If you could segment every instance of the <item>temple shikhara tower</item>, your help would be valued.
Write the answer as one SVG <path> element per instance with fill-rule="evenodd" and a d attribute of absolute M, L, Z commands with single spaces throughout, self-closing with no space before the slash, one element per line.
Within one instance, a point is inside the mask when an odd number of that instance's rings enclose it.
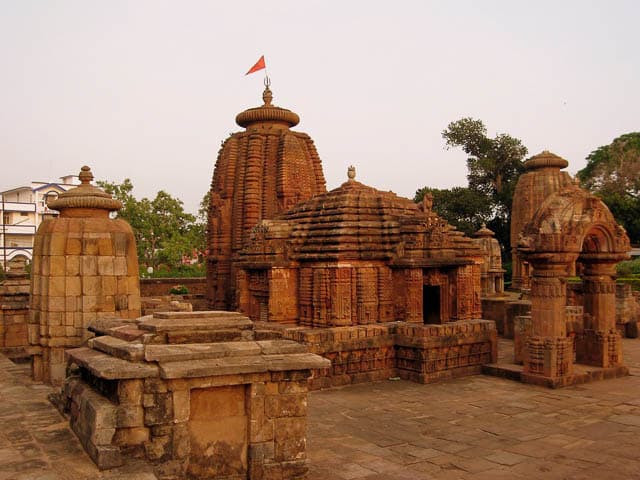
<path fill-rule="evenodd" d="M 234 309 L 237 305 L 234 280 L 235 276 L 234 260 L 246 242 L 249 234 L 259 221 L 270 218 L 289 209 L 299 203 L 327 190 L 319 156 L 312 140 L 307 134 L 290 130 L 299 123 L 299 116 L 290 110 L 272 105 L 272 93 L 267 85 L 263 95 L 264 105 L 248 109 L 237 115 L 235 122 L 246 130 L 231 135 L 223 144 L 216 162 L 210 193 L 210 203 L 208 229 L 207 295 L 212 307 L 218 309 Z"/>

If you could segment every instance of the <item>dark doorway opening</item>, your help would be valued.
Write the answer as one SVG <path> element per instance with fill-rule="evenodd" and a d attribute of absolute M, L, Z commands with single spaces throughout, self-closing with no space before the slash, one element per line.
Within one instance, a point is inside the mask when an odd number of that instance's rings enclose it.
<path fill-rule="evenodd" d="M 423 322 L 426 324 L 441 324 L 440 305 L 440 286 L 423 285 Z"/>

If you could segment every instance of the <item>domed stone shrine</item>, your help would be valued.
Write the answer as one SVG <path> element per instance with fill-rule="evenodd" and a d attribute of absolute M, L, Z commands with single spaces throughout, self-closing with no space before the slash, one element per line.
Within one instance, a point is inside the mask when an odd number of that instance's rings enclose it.
<path fill-rule="evenodd" d="M 568 166 L 568 161 L 546 150 L 524 161 L 525 172 L 519 177 L 513 196 L 510 238 L 512 249 L 512 288 L 517 290 L 530 288 L 531 274 L 531 268 L 528 262 L 523 259 L 516 246 L 520 235 L 526 224 L 532 219 L 535 212 L 545 199 L 550 195 L 573 183 L 568 172 L 561 170 Z"/>
<path fill-rule="evenodd" d="M 369 187 L 355 180 L 355 171 L 351 166 L 348 180 L 336 189 L 300 203 L 275 219 L 262 221 L 252 230 L 249 243 L 239 256 L 237 276 L 239 309 L 255 321 L 265 321 L 264 328 L 286 325 L 295 327 L 280 329 L 284 336 L 312 345 L 312 350 L 332 360 L 332 371 L 318 372 L 312 381 L 318 387 L 382 378 L 395 375 L 425 382 L 441 377 L 472 373 L 473 368 L 490 361 L 495 351 L 495 333 L 493 322 L 478 320 L 481 316 L 480 287 L 482 252 L 474 242 L 432 212 L 428 200 L 419 206 L 410 200 Z"/>
<path fill-rule="evenodd" d="M 79 346 L 91 336 L 87 329 L 89 322 L 105 316 L 115 316 L 132 319 L 140 316 L 140 297 L 138 264 L 134 234 L 129 224 L 122 220 L 109 218 L 109 213 L 120 209 L 123 204 L 92 184 L 93 176 L 89 167 L 84 166 L 79 174 L 82 184 L 47 202 L 49 207 L 60 212 L 60 217 L 41 223 L 35 236 L 32 267 L 30 317 L 28 331 L 34 379 L 56 384 L 64 380 L 66 365 L 64 354 L 65 349 Z"/>
<path fill-rule="evenodd" d="M 233 134 L 223 142 L 215 167 L 211 187 L 208 226 L 207 296 L 212 307 L 220 309 L 231 309 L 236 308 L 234 260 L 247 241 L 250 231 L 260 220 L 269 219 L 301 202 L 326 191 L 325 181 L 319 157 L 312 139 L 307 134 L 290 130 L 299 123 L 299 116 L 292 111 L 272 105 L 272 91 L 267 87 L 263 95 L 264 105 L 244 111 L 237 115 L 235 122 L 246 130 Z"/>
<path fill-rule="evenodd" d="M 495 233 L 491 230 L 483 223 L 480 229 L 474 233 L 474 241 L 481 249 L 483 253 L 483 263 L 481 267 L 481 293 L 483 297 L 489 297 L 504 294 L 504 275 L 505 271 L 502 267 L 501 252 L 501 248 L 498 241 L 495 237 Z"/>

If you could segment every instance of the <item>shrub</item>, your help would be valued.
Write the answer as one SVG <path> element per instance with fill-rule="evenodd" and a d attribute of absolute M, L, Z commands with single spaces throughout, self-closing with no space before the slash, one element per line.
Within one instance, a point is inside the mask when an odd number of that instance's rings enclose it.
<path fill-rule="evenodd" d="M 640 258 L 635 258 L 637 259 L 620 262 L 616 268 L 618 276 L 626 277 L 632 275 L 640 275 Z"/>
<path fill-rule="evenodd" d="M 188 294 L 188 290 L 186 286 L 182 285 L 175 285 L 169 289 L 169 293 L 171 294 L 178 295 L 184 295 Z"/>

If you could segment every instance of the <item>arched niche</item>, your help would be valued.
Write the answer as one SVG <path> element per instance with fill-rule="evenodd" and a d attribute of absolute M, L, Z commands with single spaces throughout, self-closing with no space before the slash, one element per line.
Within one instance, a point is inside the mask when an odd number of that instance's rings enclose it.
<path fill-rule="evenodd" d="M 630 247 L 629 239 L 624 230 L 616 221 L 606 205 L 597 197 L 573 185 L 548 196 L 540 206 L 518 240 L 518 251 L 532 266 L 531 298 L 532 302 L 532 335 L 529 348 L 529 364 L 525 361 L 525 372 L 552 377 L 571 374 L 574 357 L 581 363 L 605 367 L 620 365 L 622 360 L 619 336 L 615 329 L 615 264 L 628 257 Z M 581 276 L 585 291 L 583 324 L 577 334 L 573 334 L 568 342 L 566 322 L 566 286 L 567 276 Z"/>

